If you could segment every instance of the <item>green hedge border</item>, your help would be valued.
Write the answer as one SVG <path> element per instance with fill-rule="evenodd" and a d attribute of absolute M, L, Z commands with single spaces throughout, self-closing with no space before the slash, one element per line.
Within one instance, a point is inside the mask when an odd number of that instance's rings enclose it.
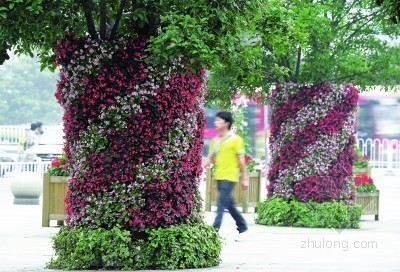
<path fill-rule="evenodd" d="M 133 237 L 130 232 L 117 226 L 110 230 L 100 228 L 90 229 L 86 227 L 74 228 L 62 227 L 59 232 L 53 239 L 53 246 L 57 258 L 52 259 L 45 268 L 68 270 L 97 269 L 128 270 L 134 270 L 155 269 L 168 270 L 211 267 L 220 265 L 220 255 L 223 243 L 216 229 L 203 223 L 187 225 L 177 225 L 165 228 L 149 229 L 145 232 L 147 237 L 141 239 Z"/>
<path fill-rule="evenodd" d="M 270 198 L 258 204 L 255 222 L 262 225 L 277 226 L 307 227 L 316 228 L 359 228 L 359 224 L 362 210 L 360 205 L 335 201 L 320 203 L 311 201 L 307 202 L 300 202 L 295 200 L 279 198 Z"/>

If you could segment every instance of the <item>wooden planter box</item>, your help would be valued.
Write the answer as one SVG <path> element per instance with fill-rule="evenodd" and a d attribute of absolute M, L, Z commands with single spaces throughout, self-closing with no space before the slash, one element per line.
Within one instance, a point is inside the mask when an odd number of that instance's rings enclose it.
<path fill-rule="evenodd" d="M 356 192 L 355 199 L 356 204 L 357 204 L 361 205 L 362 209 L 362 215 L 375 215 L 375 220 L 379 220 L 379 190 L 375 191 L 377 192 L 363 192 L 365 193 Z"/>
<path fill-rule="evenodd" d="M 66 206 L 65 203 L 65 199 L 67 192 L 68 183 L 67 181 L 68 177 L 62 176 L 52 176 L 48 173 L 43 173 L 43 186 L 42 221 L 42 227 L 49 227 L 50 223 L 50 220 L 57 220 L 58 225 L 61 225 L 66 218 L 66 214 L 65 210 Z"/>
<path fill-rule="evenodd" d="M 247 190 L 243 191 L 239 183 L 236 185 L 232 194 L 236 203 L 237 203 L 240 208 L 241 206 L 244 213 L 248 212 L 248 208 L 251 207 L 256 208 L 260 199 L 261 171 L 249 172 L 249 187 Z M 207 169 L 206 178 L 206 196 L 205 211 L 211 211 L 211 206 L 216 206 L 217 202 L 218 193 L 217 184 L 216 180 L 212 176 L 212 171 L 209 169 Z"/>

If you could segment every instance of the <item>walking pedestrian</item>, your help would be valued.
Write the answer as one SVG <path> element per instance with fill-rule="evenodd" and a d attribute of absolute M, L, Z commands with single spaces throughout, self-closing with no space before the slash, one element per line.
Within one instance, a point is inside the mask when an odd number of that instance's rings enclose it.
<path fill-rule="evenodd" d="M 221 226 L 224 210 L 227 209 L 236 222 L 237 228 L 239 234 L 235 241 L 244 241 L 248 229 L 247 223 L 242 215 L 238 210 L 232 196 L 233 189 L 239 182 L 239 174 L 241 171 L 241 185 L 243 190 L 247 190 L 249 185 L 245 161 L 245 150 L 242 138 L 231 131 L 231 127 L 233 123 L 233 117 L 231 112 L 221 111 L 216 114 L 214 125 L 219 132 L 218 136 L 214 138 L 211 142 L 209 154 L 203 165 L 204 169 L 214 163 L 214 177 L 217 181 L 217 186 L 219 194 L 217 205 L 217 214 L 213 226 L 219 230 Z"/>
<path fill-rule="evenodd" d="M 26 149 L 30 148 L 31 147 L 37 143 L 37 137 L 35 132 L 37 128 L 37 124 L 36 123 L 32 123 L 30 127 L 30 129 L 27 133 L 26 140 Z"/>

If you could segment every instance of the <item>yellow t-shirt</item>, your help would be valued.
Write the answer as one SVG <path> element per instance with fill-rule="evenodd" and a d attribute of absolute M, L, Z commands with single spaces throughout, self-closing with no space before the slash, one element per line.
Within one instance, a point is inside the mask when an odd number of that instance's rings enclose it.
<path fill-rule="evenodd" d="M 218 138 L 214 138 L 211 142 L 210 149 L 210 155 L 215 157 L 215 163 L 214 178 L 217 180 L 228 180 L 234 182 L 239 182 L 239 176 L 240 168 L 238 156 L 240 154 L 245 154 L 243 139 L 239 136 L 232 133 L 227 136 L 226 138 L 219 142 Z"/>

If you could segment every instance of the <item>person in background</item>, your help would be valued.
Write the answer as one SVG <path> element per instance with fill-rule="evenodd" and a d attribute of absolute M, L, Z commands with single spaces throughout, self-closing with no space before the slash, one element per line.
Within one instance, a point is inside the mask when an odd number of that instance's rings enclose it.
<path fill-rule="evenodd" d="M 36 124 L 37 126 L 36 131 L 35 131 L 37 135 L 40 135 L 44 133 L 43 124 L 42 122 L 37 122 Z"/>
<path fill-rule="evenodd" d="M 215 164 L 214 177 L 217 181 L 217 186 L 219 194 L 217 202 L 217 215 L 214 222 L 213 227 L 220 229 L 224 210 L 227 209 L 236 222 L 237 228 L 239 235 L 234 241 L 243 241 L 247 233 L 248 229 L 247 223 L 236 207 L 232 194 L 235 185 L 239 183 L 239 172 L 241 172 L 241 184 L 243 190 L 247 190 L 249 185 L 245 161 L 245 151 L 243 141 L 241 137 L 231 132 L 231 127 L 233 123 L 233 117 L 231 112 L 221 111 L 216 114 L 214 123 L 215 127 L 219 131 L 219 135 L 211 141 L 210 149 L 208 157 L 203 164 L 204 169 L 211 164 Z"/>
<path fill-rule="evenodd" d="M 37 126 L 35 131 L 36 137 L 36 144 L 39 144 L 41 136 L 44 133 L 43 124 L 42 122 L 37 122 L 36 125 Z"/>
<path fill-rule="evenodd" d="M 27 133 L 26 145 L 26 149 L 27 149 L 33 146 L 37 141 L 37 136 L 36 132 L 37 128 L 37 123 L 32 123 L 30 127 L 30 129 Z"/>

